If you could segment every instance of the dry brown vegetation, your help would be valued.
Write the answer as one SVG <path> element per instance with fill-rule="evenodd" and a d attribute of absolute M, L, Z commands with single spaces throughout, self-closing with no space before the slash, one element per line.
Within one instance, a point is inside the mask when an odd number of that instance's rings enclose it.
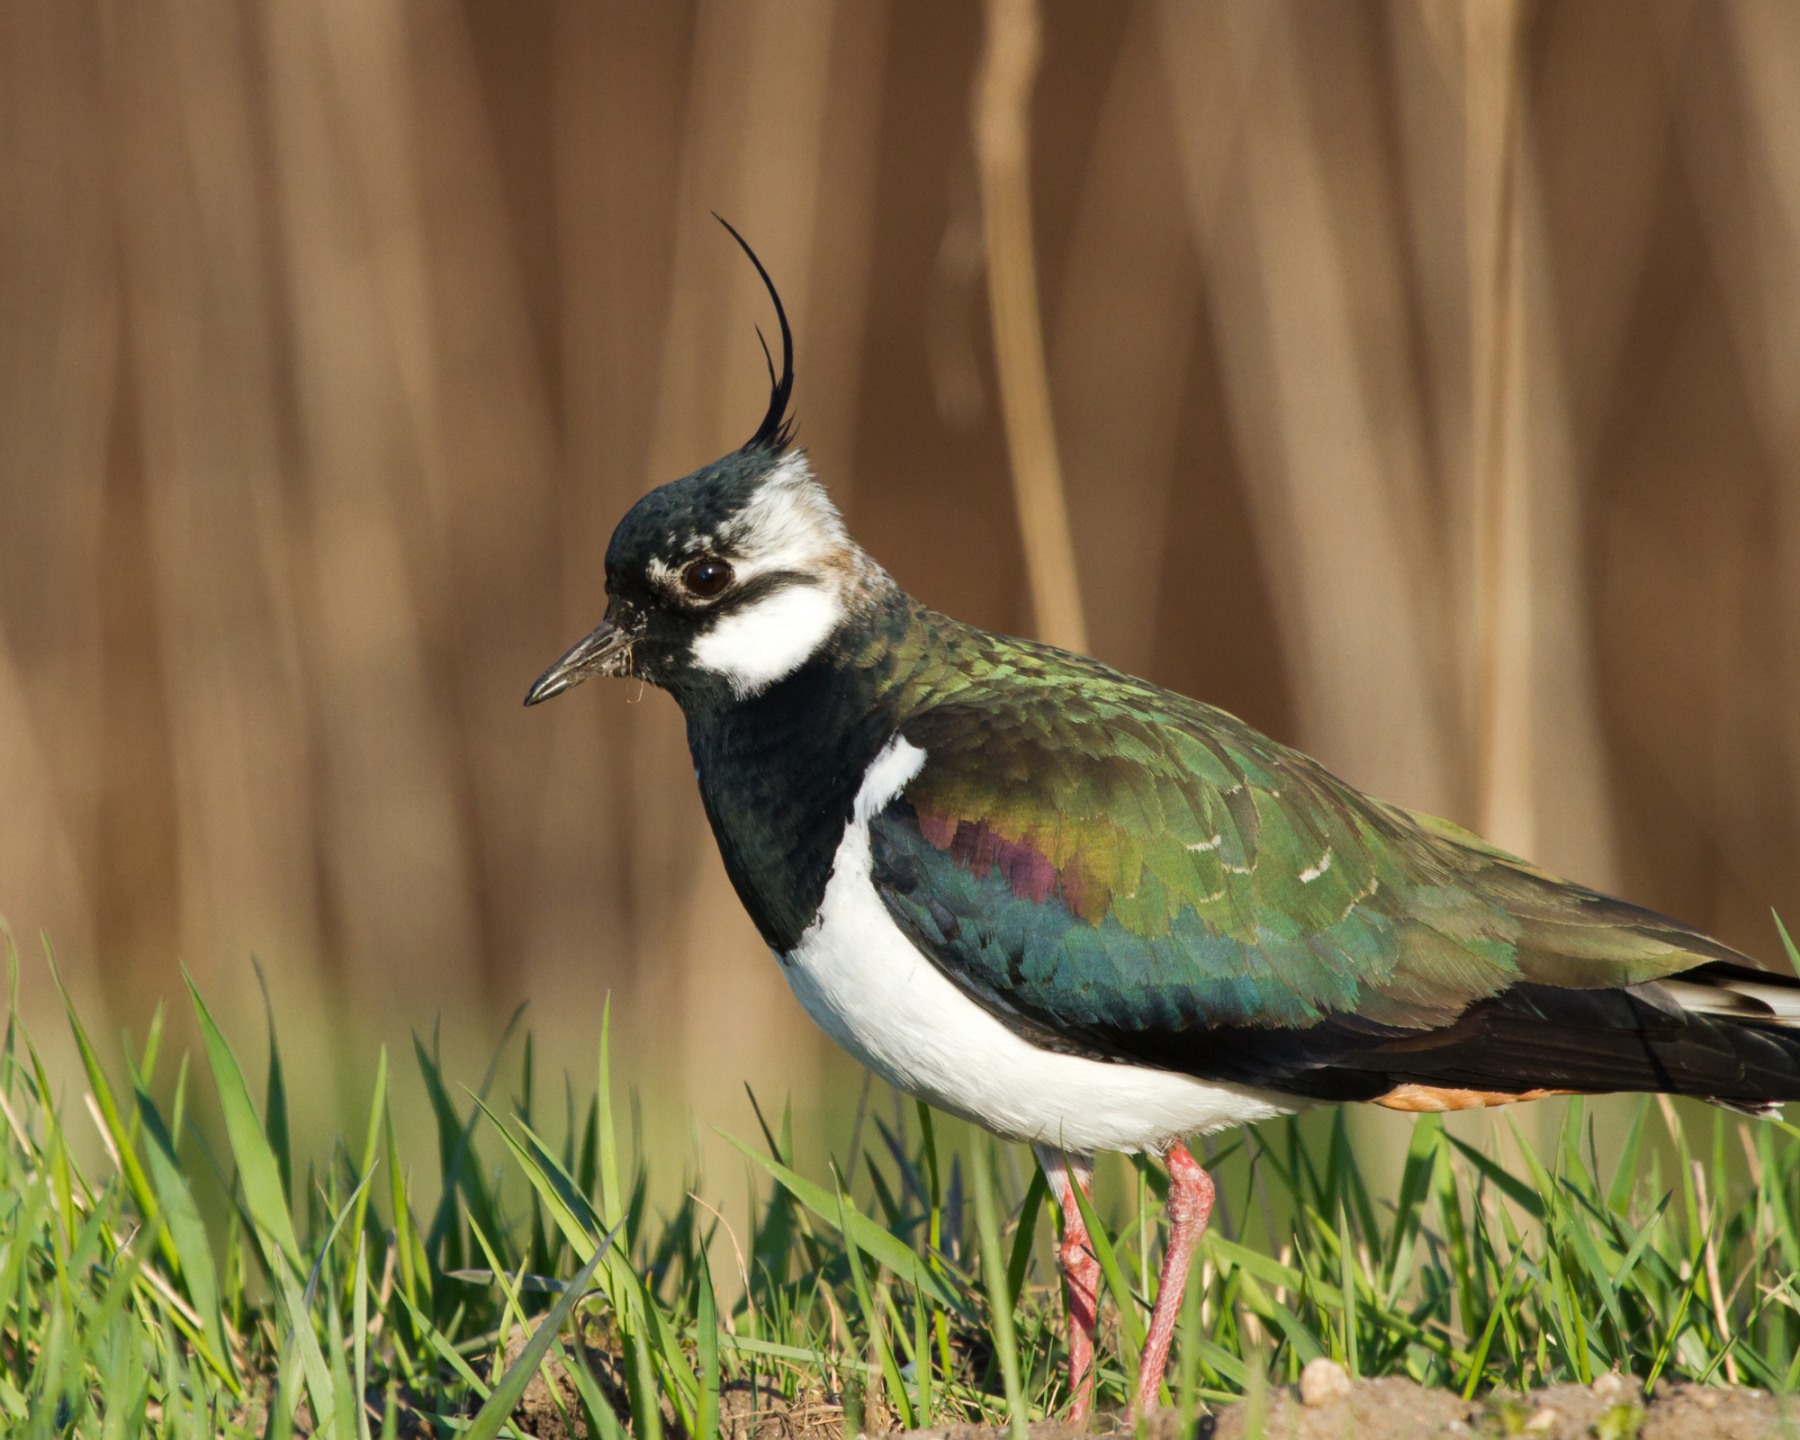
<path fill-rule="evenodd" d="M 674 707 L 618 687 L 526 714 L 525 684 L 600 615 L 604 540 L 632 498 L 741 441 L 762 408 L 758 283 L 706 213 L 717 209 L 752 239 L 782 287 L 798 335 L 800 434 L 864 542 L 919 596 L 995 629 L 1034 627 L 993 365 L 972 102 L 983 12 L 968 3 L 345 0 L 244 6 L 224 0 L 7 1 L 0 27 L 0 909 L 23 934 L 48 926 L 86 1003 L 138 1022 L 184 958 L 233 1016 L 252 1004 L 243 958 L 256 951 L 289 1002 L 425 1024 L 439 1005 L 479 1026 L 534 995 L 538 1027 L 589 1036 L 605 989 L 690 1088 L 772 1070 L 804 1078 L 821 1054 L 739 912 L 704 835 Z M 1051 2 L 1030 113 L 1028 178 L 1047 371 L 1087 634 L 1098 655 L 1234 709 L 1378 793 L 1483 826 L 1496 839 L 1769 955 L 1768 905 L 1800 911 L 1800 10 L 1781 0 Z"/>

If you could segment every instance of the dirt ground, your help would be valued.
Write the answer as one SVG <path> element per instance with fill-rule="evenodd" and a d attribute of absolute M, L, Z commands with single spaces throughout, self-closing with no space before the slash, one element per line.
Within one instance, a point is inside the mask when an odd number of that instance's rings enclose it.
<path fill-rule="evenodd" d="M 1202 1418 L 1199 1440 L 1502 1440 L 1800 1440 L 1800 1404 L 1781 1401 L 1766 1391 L 1659 1383 L 1647 1401 L 1637 1380 L 1604 1375 L 1591 1387 L 1560 1385 L 1523 1395 L 1497 1394 L 1472 1402 L 1398 1378 L 1352 1382 L 1328 1362 L 1314 1362 L 1302 1386 L 1275 1389 L 1262 1399 L 1260 1425 L 1242 1401 Z M 841 1411 L 834 1398 L 815 1391 L 788 1403 L 773 1388 L 754 1395 L 743 1382 L 729 1386 L 721 1398 L 723 1440 L 843 1440 Z M 585 1435 L 571 1385 L 560 1375 L 557 1397 L 539 1374 L 513 1419 L 521 1433 L 543 1440 L 574 1440 Z M 899 1432 L 886 1429 L 886 1412 L 869 1414 L 867 1435 L 899 1440 L 1008 1440 L 1005 1430 L 964 1425 Z M 1100 1416 L 1084 1433 L 1056 1420 L 1032 1425 L 1031 1440 L 1055 1440 L 1134 1435 L 1134 1428 L 1124 1416 Z M 595 1348 L 586 1352 L 597 1379 L 616 1404 L 624 1399 L 614 1356 Z M 1150 1417 L 1143 1440 L 1179 1440 L 1179 1414 L 1171 1408 Z M 665 1432 L 675 1440 L 680 1433 L 673 1414 L 665 1411 Z"/>
<path fill-rule="evenodd" d="M 1473 1403 L 1396 1378 L 1358 1382 L 1316 1404 L 1304 1404 L 1291 1386 L 1267 1395 L 1260 1434 L 1267 1440 L 1491 1440 L 1515 1435 L 1523 1440 L 1792 1440 L 1800 1435 L 1800 1406 L 1782 1406 L 1766 1391 L 1659 1384 L 1646 1404 L 1637 1383 L 1608 1376 L 1593 1389 L 1576 1385 L 1556 1386 L 1524 1396 L 1494 1396 Z M 1224 1408 L 1200 1423 L 1200 1440 L 1246 1440 L 1257 1434 L 1244 1401 Z M 959 1425 L 911 1432 L 907 1440 L 1006 1440 L 1004 1431 Z M 1146 1428 L 1146 1440 L 1178 1440 L 1178 1412 L 1160 1411 Z M 1056 1421 L 1031 1426 L 1032 1440 L 1072 1440 L 1080 1433 Z M 1102 1419 L 1088 1434 L 1132 1434 L 1132 1428 L 1123 1420 Z"/>

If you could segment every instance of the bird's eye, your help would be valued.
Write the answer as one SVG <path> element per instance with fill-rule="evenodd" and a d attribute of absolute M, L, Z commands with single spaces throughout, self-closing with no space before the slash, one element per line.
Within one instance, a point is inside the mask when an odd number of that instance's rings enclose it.
<path fill-rule="evenodd" d="M 729 564 L 722 560 L 712 557 L 705 557 L 692 562 L 682 573 L 682 584 L 688 593 L 699 598 L 710 598 L 719 594 L 732 580 L 733 572 Z"/>

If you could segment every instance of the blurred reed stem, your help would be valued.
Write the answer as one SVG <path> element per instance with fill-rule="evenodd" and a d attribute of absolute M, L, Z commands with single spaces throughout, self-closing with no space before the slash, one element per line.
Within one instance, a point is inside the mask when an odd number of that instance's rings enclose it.
<path fill-rule="evenodd" d="M 1467 6 L 1464 33 L 1466 144 L 1465 191 L 1469 288 L 1474 572 L 1476 577 L 1474 734 L 1477 827 L 1481 833 L 1521 852 L 1530 849 L 1534 830 L 1529 751 L 1529 554 L 1524 550 L 1527 497 L 1522 457 L 1508 452 L 1521 395 L 1514 374 L 1520 310 L 1516 66 L 1518 14 L 1513 0 Z"/>
<path fill-rule="evenodd" d="M 974 117 L 996 361 L 1007 442 L 1037 635 L 1049 643 L 1080 652 L 1087 648 L 1087 636 L 1052 414 L 1038 294 L 1029 184 L 1029 103 L 1041 56 L 1041 32 L 1036 0 L 987 0 L 986 42 L 975 94 Z"/>

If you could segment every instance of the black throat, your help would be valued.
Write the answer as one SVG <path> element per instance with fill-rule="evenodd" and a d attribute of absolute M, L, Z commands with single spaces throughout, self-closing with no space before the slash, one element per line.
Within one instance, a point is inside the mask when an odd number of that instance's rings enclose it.
<path fill-rule="evenodd" d="M 878 645 L 873 652 L 850 660 L 834 646 L 756 696 L 741 700 L 718 699 L 687 708 L 688 738 L 703 802 L 731 881 L 766 943 L 780 955 L 792 951 L 817 913 L 832 871 L 833 861 L 867 769 L 896 730 L 892 649 Z M 879 618 L 878 628 L 904 624 L 904 612 Z"/>

